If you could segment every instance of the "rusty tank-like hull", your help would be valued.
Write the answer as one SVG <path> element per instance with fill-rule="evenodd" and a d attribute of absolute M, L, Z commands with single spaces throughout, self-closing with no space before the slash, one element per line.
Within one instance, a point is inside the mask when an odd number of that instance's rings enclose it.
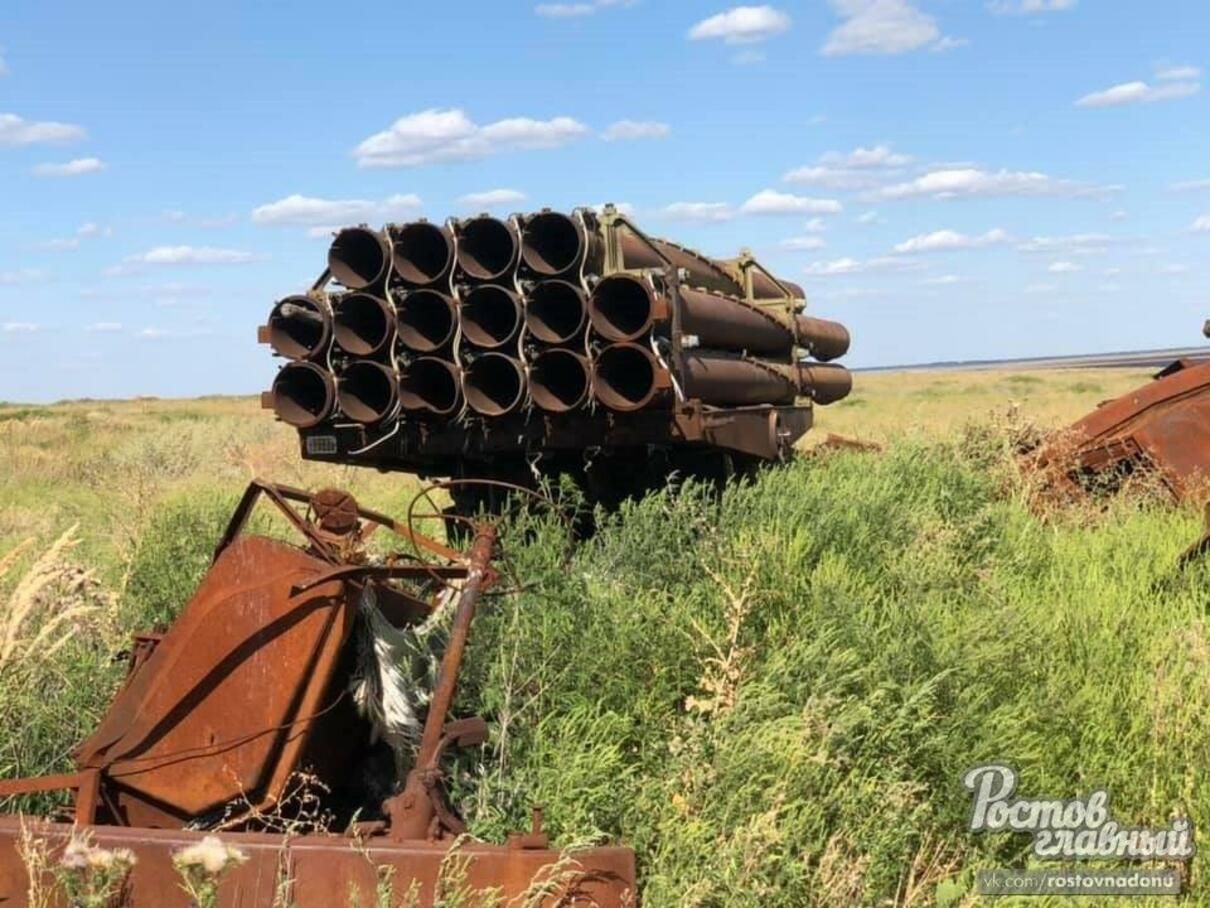
<path fill-rule="evenodd" d="M 610 504 L 666 482 L 670 474 L 720 478 L 787 457 L 812 424 L 814 407 L 840 399 L 851 390 L 851 374 L 833 361 L 847 353 L 849 334 L 840 324 L 806 315 L 803 288 L 769 273 L 748 254 L 724 262 L 648 235 L 609 205 L 602 214 L 583 208 L 567 214 L 547 210 L 502 220 L 485 215 L 447 222 L 345 228 L 332 241 L 327 268 L 308 292 L 278 301 L 258 336 L 286 361 L 262 403 L 299 432 L 303 458 L 410 472 L 426 477 L 492 478 L 530 486 L 545 477 L 571 476 L 595 502 Z"/>

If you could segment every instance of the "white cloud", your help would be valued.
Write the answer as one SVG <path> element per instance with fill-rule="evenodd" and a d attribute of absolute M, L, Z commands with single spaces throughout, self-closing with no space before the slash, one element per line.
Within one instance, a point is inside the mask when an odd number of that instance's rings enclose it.
<path fill-rule="evenodd" d="M 120 264 L 106 269 L 105 273 L 110 276 L 119 276 L 136 271 L 145 266 L 213 266 L 245 264 L 263 260 L 263 256 L 244 251 L 224 248 L 179 245 L 177 246 L 158 246 L 139 254 L 128 257 Z"/>
<path fill-rule="evenodd" d="M 537 15 L 550 18 L 573 18 L 594 15 L 598 10 L 614 7 L 621 7 L 632 6 L 638 0 L 591 0 L 591 2 L 551 3 L 538 4 L 534 9 Z"/>
<path fill-rule="evenodd" d="M 34 323 L 22 321 L 11 321 L 0 324 L 0 329 L 5 333 L 32 333 L 39 330 L 39 326 Z"/>
<path fill-rule="evenodd" d="M 1055 261 L 1047 269 L 1049 273 L 1054 274 L 1076 273 L 1083 270 L 1082 266 L 1069 261 Z"/>
<path fill-rule="evenodd" d="M 797 168 L 786 173 L 783 178 L 787 182 L 800 184 L 824 186 L 829 188 L 854 190 L 872 188 L 878 185 L 886 175 L 911 163 L 912 157 L 894 152 L 885 144 L 871 147 L 859 147 L 848 153 L 829 152 L 820 156 L 816 164 Z"/>
<path fill-rule="evenodd" d="M 832 6 L 845 21 L 830 34 L 821 51 L 824 56 L 838 56 L 854 54 L 899 54 L 931 46 L 940 51 L 958 45 L 957 40 L 944 38 L 934 18 L 920 10 L 909 0 L 831 0 Z"/>
<path fill-rule="evenodd" d="M 17 269 L 19 270 L 0 271 L 0 286 L 13 286 L 34 283 L 42 280 L 45 276 L 44 272 L 38 269 L 29 268 Z"/>
<path fill-rule="evenodd" d="M 590 131 L 585 125 L 569 117 L 557 117 L 550 120 L 523 118 L 504 119 L 481 126 L 475 123 L 460 109 L 443 110 L 434 108 L 405 116 L 395 121 L 388 129 L 370 136 L 359 144 L 353 153 L 360 167 L 408 167 L 442 161 L 469 160 L 507 151 L 552 148 L 564 145 L 583 137 Z"/>
<path fill-rule="evenodd" d="M 1187 265 L 1181 264 L 1168 264 L 1162 266 L 1158 269 L 1159 273 L 1165 275 L 1180 275 L 1188 273 L 1190 269 Z"/>
<path fill-rule="evenodd" d="M 86 131 L 81 127 L 75 125 L 48 121 L 28 121 L 17 115 L 3 112 L 0 116 L 0 146 L 21 146 L 37 144 L 48 144 L 72 142 L 86 138 Z"/>
<path fill-rule="evenodd" d="M 827 228 L 826 222 L 821 217 L 815 217 L 807 221 L 804 228 L 809 233 L 816 234 L 825 232 Z"/>
<path fill-rule="evenodd" d="M 967 38 L 955 38 L 948 36 L 943 36 L 929 47 L 930 52 L 936 53 L 940 53 L 969 46 L 970 42 Z"/>
<path fill-rule="evenodd" d="M 715 222 L 719 222 L 732 219 L 735 215 L 734 209 L 725 203 L 689 202 L 676 202 L 665 207 L 661 212 L 667 217 L 681 220 Z"/>
<path fill-rule="evenodd" d="M 71 237 L 69 238 L 59 238 L 53 239 L 40 243 L 37 248 L 49 251 L 65 251 L 75 249 L 79 247 L 81 242 L 79 237 Z"/>
<path fill-rule="evenodd" d="M 1200 216 L 1194 220 L 1190 228 L 1191 231 L 1201 233 L 1210 233 L 1210 214 Z"/>
<path fill-rule="evenodd" d="M 100 225 L 94 222 L 86 222 L 79 227 L 76 232 L 78 237 L 108 237 L 112 235 L 112 228 Z"/>
<path fill-rule="evenodd" d="M 117 322 L 102 321 L 91 324 L 86 327 L 86 330 L 93 333 L 112 333 L 122 331 L 122 324 Z"/>
<path fill-rule="evenodd" d="M 96 157 L 87 157 L 60 163 L 42 163 L 35 166 L 32 171 L 36 176 L 57 177 L 68 177 L 100 172 L 106 168 L 105 163 Z"/>
<path fill-rule="evenodd" d="M 940 198 L 1025 196 L 1077 197 L 1100 196 L 1115 191 L 1117 187 L 1100 187 L 1054 178 L 1042 173 L 1003 170 L 987 171 L 971 167 L 931 171 L 908 182 L 896 184 L 882 188 L 877 195 L 886 199 L 901 199 L 925 197 Z"/>
<path fill-rule="evenodd" d="M 1175 66 L 1162 66 L 1157 69 L 1155 74 L 1157 79 L 1163 81 L 1198 81 L 1202 76 L 1202 69 L 1196 66 L 1186 65 L 1177 65 Z"/>
<path fill-rule="evenodd" d="M 620 120 L 607 127 L 602 134 L 602 138 L 606 141 L 626 141 L 653 138 L 666 138 L 672 130 L 669 125 L 661 122 L 653 121 Z"/>
<path fill-rule="evenodd" d="M 896 271 L 911 270 L 920 266 L 915 259 L 899 256 L 883 256 L 861 261 L 849 257 L 823 262 L 815 262 L 805 268 L 804 272 L 808 275 L 820 277 L 840 276 L 882 271 Z"/>
<path fill-rule="evenodd" d="M 1156 73 L 1157 84 L 1153 85 L 1141 80 L 1122 83 L 1103 90 L 1087 94 L 1076 101 L 1076 106 L 1088 108 L 1114 107 L 1142 103 L 1153 103 L 1190 97 L 1199 93 L 1202 87 L 1199 81 L 1201 73 L 1200 69 L 1188 66 L 1159 68 Z"/>
<path fill-rule="evenodd" d="M 755 6 L 738 6 L 699 22 L 690 29 L 688 36 L 690 40 L 703 40 L 720 39 L 728 44 L 745 44 L 761 42 L 784 32 L 791 28 L 791 19 L 787 14 L 769 5 Z"/>
<path fill-rule="evenodd" d="M 895 246 L 894 251 L 899 254 L 966 250 L 986 247 L 1006 243 L 1010 237 L 1004 229 L 996 228 L 979 235 L 969 235 L 950 230 L 942 230 L 913 237 Z"/>
<path fill-rule="evenodd" d="M 877 223 L 881 223 L 881 219 L 877 211 L 871 210 L 863 213 L 856 218 L 856 222 L 862 225 L 869 225 Z"/>
<path fill-rule="evenodd" d="M 185 330 L 176 330 L 148 327 L 141 330 L 138 334 L 140 338 L 152 340 L 166 340 L 191 338 L 207 336 L 213 333 L 208 329 L 200 328 Z"/>
<path fill-rule="evenodd" d="M 1105 234 L 1088 233 L 1060 236 L 1036 236 L 1020 244 L 1016 249 L 1026 253 L 1046 253 L 1065 252 L 1071 254 L 1100 254 L 1107 251 L 1107 247 L 1116 242 L 1115 238 Z"/>
<path fill-rule="evenodd" d="M 412 216 L 422 205 L 421 199 L 416 194 L 397 194 L 380 201 L 354 199 L 350 200 L 331 200 L 294 194 L 258 207 L 251 212 L 251 220 L 257 224 L 316 225 L 345 224 Z"/>
<path fill-rule="evenodd" d="M 806 236 L 794 237 L 783 240 L 779 245 L 784 249 L 800 251 L 817 250 L 826 247 L 826 241 L 817 235 L 808 235 Z"/>
<path fill-rule="evenodd" d="M 991 0 L 988 5 L 990 10 L 999 14 L 1032 14 L 1072 10 L 1077 4 L 1078 0 Z"/>
<path fill-rule="evenodd" d="M 954 285 L 960 283 L 963 279 L 957 275 L 949 274 L 931 277 L 922 282 L 923 284 L 933 286 L 945 286 Z"/>
<path fill-rule="evenodd" d="M 740 213 L 756 215 L 825 214 L 837 214 L 842 212 L 842 206 L 837 200 L 809 198 L 767 189 L 757 193 L 747 200 L 740 208 Z"/>
<path fill-rule="evenodd" d="M 1024 292 L 1031 295 L 1048 294 L 1058 290 L 1057 285 L 1050 283 L 1037 283 L 1028 285 L 1024 288 Z"/>
<path fill-rule="evenodd" d="M 767 54 L 763 51 L 754 47 L 748 47 L 734 54 L 731 58 L 732 63 L 738 65 L 756 65 L 767 61 Z"/>
<path fill-rule="evenodd" d="M 457 203 L 462 207 L 468 209 L 484 210 L 521 203 L 527 198 L 526 194 L 517 190 L 503 188 L 465 194 L 458 198 Z"/>
<path fill-rule="evenodd" d="M 1210 190 L 1210 178 L 1204 179 L 1180 182 L 1174 183 L 1169 186 L 1170 191 L 1179 192 L 1188 192 Z"/>
<path fill-rule="evenodd" d="M 112 228 L 100 225 L 94 222 L 88 222 L 81 225 L 76 231 L 74 236 L 70 237 L 53 239 L 40 244 L 40 248 L 53 251 L 64 251 L 78 248 L 83 240 L 102 237 L 108 237 L 112 235 Z"/>

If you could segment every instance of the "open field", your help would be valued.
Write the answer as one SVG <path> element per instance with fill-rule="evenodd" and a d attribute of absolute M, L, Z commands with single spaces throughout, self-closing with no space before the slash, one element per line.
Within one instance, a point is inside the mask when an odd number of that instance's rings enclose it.
<path fill-rule="evenodd" d="M 611 519 L 565 563 L 556 530 L 537 533 L 511 554 L 531 589 L 495 602 L 476 626 L 459 711 L 477 711 L 494 723 L 489 755 L 469 762 L 458 791 L 475 833 L 492 839 L 525 822 L 530 803 L 542 803 L 557 841 L 623 836 L 638 850 L 646 906 L 969 905 L 975 867 L 1026 866 L 1027 836 L 966 833 L 970 801 L 959 780 L 970 766 L 1002 758 L 1019 768 L 1024 795 L 1068 799 L 1106 785 L 1119 823 L 1161 825 L 1183 812 L 1198 830 L 1210 829 L 1210 725 L 1210 631 L 1205 616 L 1206 564 L 1179 573 L 1174 559 L 1199 534 L 1199 516 L 1139 492 L 1041 519 L 1027 507 L 1028 487 L 1010 458 L 1012 435 L 1024 425 L 1058 426 L 1146 379 L 1146 370 L 1124 370 L 860 375 L 854 397 L 819 414 L 815 441 L 830 431 L 884 442 L 884 455 L 834 454 L 772 470 L 717 500 L 699 490 L 654 496 Z M 63 569 L 31 611 L 32 629 L 68 609 L 74 617 L 56 626 L 57 650 L 29 646 L 32 630 L 0 631 L 0 771 L 5 776 L 63 770 L 74 743 L 102 710 L 122 671 L 111 659 L 131 629 L 165 618 L 194 584 L 232 499 L 253 474 L 301 485 L 344 484 L 370 505 L 399 512 L 415 486 L 406 479 L 301 464 L 291 431 L 275 424 L 248 399 L 79 403 L 0 411 L 0 607 L 40 550 L 78 522 L 80 545 L 54 554 Z M 1191 904 L 1210 904 L 1210 849 L 1193 859 Z M 4 567 L 4 556 L 28 537 L 37 540 Z M 96 574 L 82 583 L 72 564 Z"/>

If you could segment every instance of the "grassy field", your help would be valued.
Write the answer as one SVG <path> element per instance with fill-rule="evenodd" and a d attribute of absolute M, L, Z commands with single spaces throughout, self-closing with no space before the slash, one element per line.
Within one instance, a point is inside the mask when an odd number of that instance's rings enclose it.
<path fill-rule="evenodd" d="M 1177 572 L 1175 556 L 1199 534 L 1199 516 L 1139 492 L 1101 504 L 1038 516 L 1027 507 L 1028 483 L 1015 472 L 1011 440 L 1028 426 L 1056 427 L 1146 379 L 1142 370 L 860 375 L 854 397 L 819 414 L 816 439 L 831 431 L 883 442 L 885 453 L 810 456 L 715 497 L 693 488 L 651 497 L 613 517 L 565 563 L 555 527 L 537 527 L 511 554 L 530 587 L 521 595 L 496 599 L 477 624 L 460 708 L 493 721 L 492 752 L 469 768 L 458 794 L 477 834 L 494 839 L 526 821 L 529 804 L 544 803 L 550 829 L 562 841 L 623 836 L 639 851 L 645 906 L 971 905 L 975 868 L 1026 866 L 1027 836 L 965 832 L 970 805 L 961 774 L 981 761 L 1008 760 L 1020 770 L 1024 794 L 1067 799 L 1105 785 L 1120 823 L 1162 825 L 1177 812 L 1210 829 L 1210 725 L 1210 630 L 1206 623 L 1207 566 Z M 253 474 L 302 485 L 343 484 L 372 506 L 399 512 L 414 486 L 402 478 L 301 464 L 291 432 L 275 424 L 249 400 L 72 404 L 0 411 L 0 600 L 0 719 L 0 774 L 7 776 L 65 769 L 72 744 L 95 722 L 121 672 L 110 660 L 132 627 L 169 614 L 199 576 L 231 500 Z M 1210 852 L 1198 852 L 1186 904 L 1210 904 Z M 14 625 L 13 601 L 34 603 Z"/>

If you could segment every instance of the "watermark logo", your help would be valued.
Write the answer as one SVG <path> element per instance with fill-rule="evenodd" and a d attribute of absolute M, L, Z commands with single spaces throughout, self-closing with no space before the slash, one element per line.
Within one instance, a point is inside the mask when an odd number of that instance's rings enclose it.
<path fill-rule="evenodd" d="M 1174 818 L 1166 827 L 1140 827 L 1122 826 L 1111 816 L 1109 791 L 1097 789 L 1085 799 L 1058 799 L 1015 797 L 1018 775 L 1012 767 L 1001 764 L 988 764 L 973 768 L 965 774 L 962 782 L 973 798 L 969 827 L 972 832 L 1007 831 L 1032 834 L 1033 854 L 1040 859 L 1070 859 L 1085 860 L 1114 858 L 1128 860 L 1188 861 L 1195 852 L 1191 825 L 1187 817 Z"/>

